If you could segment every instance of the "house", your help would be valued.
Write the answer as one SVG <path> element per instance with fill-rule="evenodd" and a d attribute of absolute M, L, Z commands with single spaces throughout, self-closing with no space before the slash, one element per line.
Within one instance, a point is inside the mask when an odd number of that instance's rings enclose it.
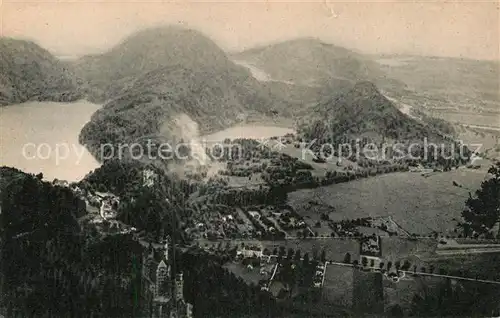
<path fill-rule="evenodd" d="M 255 211 L 250 211 L 248 212 L 254 219 L 259 220 L 260 220 L 261 216 L 259 212 Z"/>
<path fill-rule="evenodd" d="M 262 247 L 263 246 L 257 245 L 255 246 L 245 246 L 237 251 L 237 255 L 240 255 L 246 258 L 249 257 L 256 257 L 261 258 L 263 254 Z"/>
<path fill-rule="evenodd" d="M 54 179 L 53 181 L 53 185 L 64 187 L 69 187 L 69 182 L 65 180 Z"/>
<path fill-rule="evenodd" d="M 100 209 L 100 214 L 102 218 L 107 219 L 112 219 L 116 217 L 117 216 L 117 212 L 113 207 L 108 201 L 102 201 Z"/>
<path fill-rule="evenodd" d="M 142 171 L 143 185 L 143 186 L 147 187 L 151 187 L 155 185 L 155 184 L 158 180 L 158 176 L 153 170 L 149 169 L 146 169 Z"/>

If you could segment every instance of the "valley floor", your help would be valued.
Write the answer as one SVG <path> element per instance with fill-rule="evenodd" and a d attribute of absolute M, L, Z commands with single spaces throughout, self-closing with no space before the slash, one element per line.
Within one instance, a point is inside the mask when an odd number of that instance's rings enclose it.
<path fill-rule="evenodd" d="M 304 203 L 313 198 L 317 201 L 335 207 L 335 212 L 330 213 L 330 219 L 337 220 L 369 217 L 391 216 L 398 224 L 411 233 L 422 234 L 427 234 L 433 231 L 443 232 L 452 231 L 456 224 L 453 219 L 459 219 L 469 192 L 473 193 L 480 185 L 486 175 L 486 171 L 471 170 L 464 168 L 438 173 L 426 177 L 414 172 L 404 172 L 387 174 L 359 180 L 312 189 L 301 190 L 289 193 L 289 203 L 299 214 L 303 213 Z M 454 181 L 463 187 L 453 186 Z"/>

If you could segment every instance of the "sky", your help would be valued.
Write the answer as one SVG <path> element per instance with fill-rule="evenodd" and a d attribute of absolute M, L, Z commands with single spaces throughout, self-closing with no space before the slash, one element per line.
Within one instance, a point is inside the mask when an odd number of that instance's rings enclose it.
<path fill-rule="evenodd" d="M 165 24 L 176 24 L 200 30 L 227 51 L 238 51 L 260 45 L 301 37 L 317 37 L 324 41 L 370 54 L 391 53 L 461 57 L 479 59 L 500 60 L 499 34 L 500 8 L 499 1 L 423 1 L 413 2 L 408 0 L 376 1 L 339 1 L 327 0 L 312 2 L 239 1 L 211 2 L 114 0 L 28 1 L 3 0 L 0 13 L 0 32 L 2 36 L 31 39 L 58 56 L 78 56 L 105 51 L 138 29 Z"/>

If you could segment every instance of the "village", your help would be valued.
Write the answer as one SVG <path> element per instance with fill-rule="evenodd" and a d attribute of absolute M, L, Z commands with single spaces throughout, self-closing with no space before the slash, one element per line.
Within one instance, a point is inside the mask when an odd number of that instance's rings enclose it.
<path fill-rule="evenodd" d="M 223 266 L 250 285 L 260 286 L 261 291 L 269 292 L 277 299 L 286 300 L 308 292 L 318 299 L 338 301 L 352 307 L 360 306 L 354 302 L 367 297 L 358 297 L 364 281 L 371 282 L 375 294 L 384 293 L 386 289 L 398 290 L 398 286 L 415 285 L 421 279 L 442 279 L 447 277 L 447 269 L 441 268 L 432 260 L 436 256 L 472 250 L 479 240 L 467 241 L 458 234 L 429 231 L 425 233 L 411 233 L 389 215 L 342 218 L 335 217 L 337 208 L 314 195 L 293 205 L 287 199 L 287 193 L 302 189 L 312 189 L 334 183 L 342 183 L 383 173 L 408 171 L 424 178 L 443 171 L 436 168 L 426 167 L 421 163 L 413 164 L 406 162 L 391 163 L 385 162 L 374 163 L 345 161 L 332 163 L 314 160 L 306 161 L 283 152 L 272 151 L 253 140 L 235 140 L 244 146 L 246 155 L 242 158 L 231 152 L 233 145 L 229 140 L 222 156 L 217 159 L 222 168 L 209 175 L 209 167 L 193 165 L 184 176 L 190 186 L 188 199 L 183 207 L 189 214 L 189 221 L 180 228 L 189 243 L 184 248 L 198 247 L 216 255 L 226 255 L 230 260 Z M 113 193 L 81 189 L 77 185 L 57 180 L 55 184 L 71 188 L 86 203 L 87 215 L 81 218 L 106 235 L 134 234 L 145 247 L 150 239 L 120 220 L 121 199 Z M 158 177 L 153 170 L 143 169 L 142 174 L 142 187 L 153 188 L 158 186 Z M 492 251 L 499 246 L 498 241 L 486 240 Z M 285 143 L 295 148 L 293 135 L 288 135 Z M 373 284 L 374 275 L 381 275 L 382 281 Z M 415 288 L 411 287 L 406 292 L 414 292 Z M 470 279 L 461 277 L 452 279 Z"/>

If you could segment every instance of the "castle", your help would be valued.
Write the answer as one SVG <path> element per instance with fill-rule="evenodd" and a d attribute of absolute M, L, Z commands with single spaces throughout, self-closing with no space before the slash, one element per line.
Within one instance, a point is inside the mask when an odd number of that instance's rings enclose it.
<path fill-rule="evenodd" d="M 172 263 L 169 257 L 170 247 L 168 238 L 164 246 L 164 253 L 154 272 L 155 258 L 153 249 L 143 260 L 143 276 L 145 280 L 149 285 L 148 289 L 152 303 L 151 312 L 151 317 L 158 318 L 192 318 L 192 305 L 185 301 L 183 291 L 184 287 L 183 280 L 183 273 L 172 273 Z M 176 276 L 173 280 L 173 274 Z"/>

